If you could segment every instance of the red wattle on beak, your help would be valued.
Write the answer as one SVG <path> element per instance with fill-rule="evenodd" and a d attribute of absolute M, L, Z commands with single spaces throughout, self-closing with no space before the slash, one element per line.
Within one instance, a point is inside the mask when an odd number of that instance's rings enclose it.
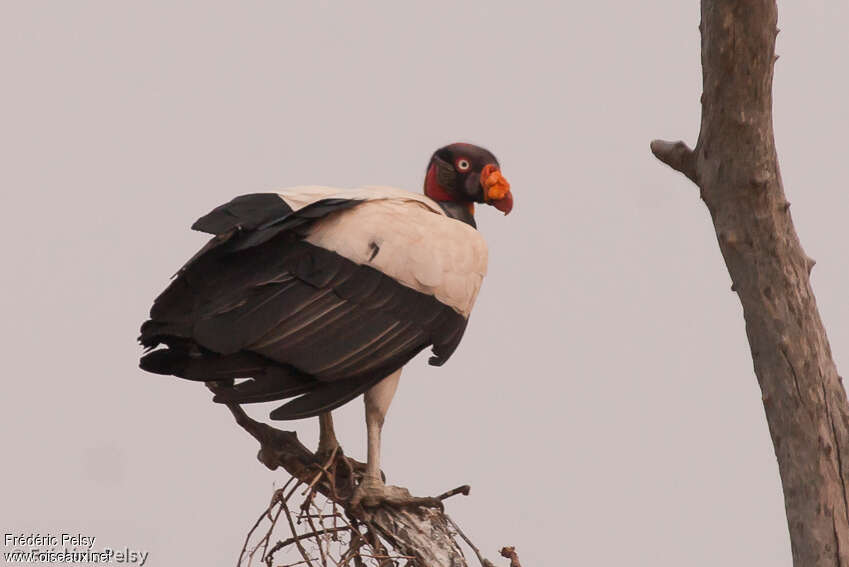
<path fill-rule="evenodd" d="M 506 215 L 512 210 L 513 204 L 513 199 L 509 183 L 503 176 L 497 166 L 489 164 L 482 169 L 480 183 L 484 191 L 484 198 L 485 202 L 492 205 Z"/>
<path fill-rule="evenodd" d="M 508 192 L 502 199 L 495 201 L 491 203 L 495 208 L 502 212 L 506 215 L 510 213 L 513 207 L 513 200 L 512 193 Z"/>

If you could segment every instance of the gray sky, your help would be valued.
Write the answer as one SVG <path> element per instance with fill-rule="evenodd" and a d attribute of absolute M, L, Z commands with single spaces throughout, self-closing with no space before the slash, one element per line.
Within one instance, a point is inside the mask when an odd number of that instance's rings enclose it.
<path fill-rule="evenodd" d="M 5 273 L 2 293 L 5 403 L 0 422 L 4 460 L 0 520 L 4 532 L 80 532 L 98 537 L 96 545 L 150 550 L 148 565 L 232 565 L 249 526 L 283 477 L 255 461 L 256 445 L 200 385 L 138 371 L 137 328 L 170 276 L 206 239 L 188 229 L 194 219 L 235 195 L 306 183 L 335 185 L 384 184 L 419 190 L 428 156 L 436 147 L 457 140 L 477 142 L 497 154 L 515 193 L 516 208 L 507 219 L 489 208 L 478 213 L 479 225 L 490 245 L 490 268 L 463 344 L 446 367 L 429 368 L 423 355 L 408 365 L 384 431 L 384 468 L 390 481 L 429 495 L 469 482 L 472 495 L 451 500 L 450 512 L 490 558 L 502 544 L 516 545 L 525 565 L 791 565 L 778 473 L 747 346 L 740 309 L 695 186 L 653 159 L 647 145 L 655 136 L 696 142 L 700 91 L 698 1 L 655 2 L 504 3 L 219 3 L 5 2 L 0 8 L 1 132 Z M 848 2 L 781 2 L 775 89 L 776 134 L 783 178 L 804 249 L 817 260 L 812 281 L 839 368 L 849 366 L 849 265 L 844 133 L 849 129 Z M 338 431 L 347 453 L 364 459 L 365 437 L 361 401 L 338 411 Z M 318 425 L 312 420 L 296 424 L 303 441 L 314 443 Z M 258 418 L 275 406 L 249 407 Z"/>

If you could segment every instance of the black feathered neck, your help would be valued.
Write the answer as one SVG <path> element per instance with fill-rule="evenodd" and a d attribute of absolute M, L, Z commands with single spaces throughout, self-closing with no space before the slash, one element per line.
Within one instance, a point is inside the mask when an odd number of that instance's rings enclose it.
<path fill-rule="evenodd" d="M 446 214 L 447 216 L 465 223 L 476 229 L 476 223 L 473 215 L 469 209 L 467 203 L 448 201 L 437 201 L 437 202 Z"/>

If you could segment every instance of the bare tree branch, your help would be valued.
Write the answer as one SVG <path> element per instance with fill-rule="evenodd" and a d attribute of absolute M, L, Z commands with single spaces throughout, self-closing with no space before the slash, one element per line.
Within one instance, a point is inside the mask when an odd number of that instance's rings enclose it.
<path fill-rule="evenodd" d="M 350 530 L 356 531 L 356 524 L 347 523 L 345 528 L 320 528 L 313 523 L 308 508 L 316 492 L 339 506 L 352 521 L 364 524 L 367 528 L 367 537 L 382 539 L 397 552 L 395 556 L 383 550 L 378 540 L 369 544 L 378 552 L 370 555 L 359 552 L 361 545 L 353 538 L 345 563 L 357 557 L 378 559 L 382 562 L 392 559 L 409 559 L 412 565 L 423 567 L 469 567 L 454 534 L 460 531 L 440 508 L 382 506 L 367 509 L 349 504 L 357 480 L 365 468 L 364 464 L 348 458 L 339 450 L 326 462 L 320 462 L 314 454 L 301 444 L 294 432 L 283 431 L 250 418 L 238 404 L 226 404 L 237 423 L 261 444 L 257 459 L 270 469 L 284 468 L 296 480 L 307 487 L 302 516 L 307 522 L 311 531 L 306 535 L 297 535 L 294 520 L 287 503 L 297 486 L 284 494 L 286 487 L 277 491 L 270 507 L 257 522 L 248 535 L 248 540 L 263 518 L 269 516 L 276 503 L 280 506 L 264 539 L 266 545 L 277 518 L 282 510 L 292 532 L 292 537 L 277 543 L 263 557 L 270 559 L 279 550 L 291 544 L 296 545 L 304 558 L 302 564 L 313 564 L 301 541 L 329 533 Z M 441 505 L 441 501 L 458 494 L 468 495 L 471 487 L 464 485 L 427 500 Z M 492 567 L 491 563 L 481 557 L 479 552 L 466 537 L 462 535 L 486 567 Z M 320 542 L 317 546 L 320 561 L 327 563 Z M 240 559 L 245 555 L 248 542 L 247 538 Z"/>
<path fill-rule="evenodd" d="M 682 173 L 695 183 L 697 184 L 695 154 L 683 141 L 672 142 L 661 140 L 655 140 L 651 142 L 650 148 L 654 155 L 661 161 L 677 171 Z"/>

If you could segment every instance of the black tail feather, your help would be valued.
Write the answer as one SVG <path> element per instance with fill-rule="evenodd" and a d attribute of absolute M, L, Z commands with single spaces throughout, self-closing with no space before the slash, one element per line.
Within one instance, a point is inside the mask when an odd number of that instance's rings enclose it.
<path fill-rule="evenodd" d="M 226 401 L 240 402 L 249 400 L 235 399 L 242 393 L 247 397 L 263 396 L 265 399 L 253 401 L 266 401 L 285 398 L 301 394 L 313 387 L 317 382 L 311 377 L 300 372 L 289 366 L 278 364 L 254 353 L 242 351 L 229 355 L 220 355 L 202 350 L 195 345 L 187 349 L 185 344 L 169 348 L 162 348 L 148 353 L 140 359 L 140 368 L 156 374 L 171 375 L 194 381 L 220 381 L 247 378 L 254 379 L 238 385 L 233 394 L 228 394 Z"/>
<path fill-rule="evenodd" d="M 170 349 L 160 349 L 148 353 L 140 359 L 140 368 L 149 372 L 164 375 L 169 375 L 182 376 L 185 372 L 187 362 L 188 358 L 186 353 Z"/>
<path fill-rule="evenodd" d="M 366 375 L 360 378 L 321 383 L 307 393 L 273 410 L 270 414 L 271 420 L 291 420 L 312 417 L 335 409 L 352 400 L 386 377 L 386 373 Z"/>
<path fill-rule="evenodd" d="M 289 398 L 303 394 L 315 388 L 318 383 L 317 381 L 292 375 L 272 376 L 251 379 L 240 383 L 230 388 L 225 388 L 218 391 L 212 400 L 218 403 L 252 403 L 265 402 Z"/>

